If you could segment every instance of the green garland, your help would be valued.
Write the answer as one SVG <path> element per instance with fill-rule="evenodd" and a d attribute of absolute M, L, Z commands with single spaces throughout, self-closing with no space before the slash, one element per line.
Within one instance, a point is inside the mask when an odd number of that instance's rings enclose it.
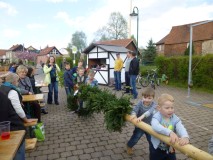
<path fill-rule="evenodd" d="M 79 92 L 75 97 L 72 93 L 68 98 L 67 101 L 68 105 L 67 106 L 69 110 L 74 111 L 78 108 L 77 102 L 77 98 L 83 100 L 84 104 L 83 108 L 79 110 L 78 115 L 78 116 L 85 117 L 89 117 L 93 115 L 93 113 L 104 113 L 104 122 L 106 126 L 106 128 L 110 131 L 117 131 L 121 132 L 122 131 L 122 127 L 125 126 L 125 115 L 130 113 L 132 109 L 130 105 L 130 101 L 128 100 L 131 99 L 126 97 L 118 98 L 117 98 L 115 94 L 113 94 L 108 90 L 106 89 L 102 90 L 97 87 L 92 87 L 88 85 L 83 85 L 79 88 Z"/>

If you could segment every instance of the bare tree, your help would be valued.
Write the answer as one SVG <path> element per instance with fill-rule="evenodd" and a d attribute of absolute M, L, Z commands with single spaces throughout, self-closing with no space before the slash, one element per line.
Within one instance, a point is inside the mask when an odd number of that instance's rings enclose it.
<path fill-rule="evenodd" d="M 127 28 L 127 22 L 123 16 L 122 16 L 120 12 L 115 12 L 111 13 L 109 20 L 106 26 L 103 27 L 96 32 L 96 39 L 101 40 L 118 39 L 127 38 L 128 29 Z"/>

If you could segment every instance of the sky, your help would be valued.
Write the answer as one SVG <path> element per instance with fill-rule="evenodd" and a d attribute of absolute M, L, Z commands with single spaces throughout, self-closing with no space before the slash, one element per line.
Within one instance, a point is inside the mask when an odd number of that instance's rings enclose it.
<path fill-rule="evenodd" d="M 158 42 L 170 32 L 172 26 L 180 25 L 207 20 L 213 20 L 213 0 L 20 0 L 0 0 L 0 49 L 9 49 L 12 45 L 19 44 L 24 44 L 25 47 L 33 46 L 37 49 L 43 48 L 47 46 L 55 46 L 59 49 L 66 48 L 71 41 L 72 34 L 78 31 L 82 31 L 86 34 L 87 40 L 87 46 L 94 40 L 96 31 L 106 25 L 112 12 L 120 12 L 130 25 L 130 18 L 131 20 L 131 31 L 129 30 L 136 38 L 137 36 L 137 17 L 130 17 L 129 14 L 133 11 L 133 7 L 137 7 L 139 11 L 139 23 L 138 35 L 139 47 L 146 47 L 150 38 L 154 42 Z"/>

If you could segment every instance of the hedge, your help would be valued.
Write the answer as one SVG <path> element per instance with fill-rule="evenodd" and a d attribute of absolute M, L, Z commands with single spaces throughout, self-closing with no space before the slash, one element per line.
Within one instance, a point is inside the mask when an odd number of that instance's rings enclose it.
<path fill-rule="evenodd" d="M 185 85 L 188 86 L 188 76 L 189 58 L 188 56 L 174 57 L 169 57 L 171 58 L 160 56 L 155 58 L 155 64 L 158 69 L 158 74 L 160 75 L 165 74 L 169 77 L 169 81 L 177 83 L 187 84 Z M 193 86 L 199 88 L 204 88 L 209 90 L 213 90 L 213 56 L 212 54 L 208 54 L 204 56 L 193 56 L 192 59 L 192 78 Z"/>

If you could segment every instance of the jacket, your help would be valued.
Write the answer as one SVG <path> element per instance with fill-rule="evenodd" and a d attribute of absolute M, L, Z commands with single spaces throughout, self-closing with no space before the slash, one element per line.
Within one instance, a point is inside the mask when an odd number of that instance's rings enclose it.
<path fill-rule="evenodd" d="M 44 83 L 48 84 L 48 86 L 51 82 L 51 78 L 50 75 L 51 67 L 48 67 L 48 65 L 44 65 L 43 70 L 45 74 Z M 56 64 L 55 63 L 56 69 L 56 81 L 59 81 L 58 74 L 59 71 L 60 73 L 60 69 L 58 65 Z"/>
<path fill-rule="evenodd" d="M 139 62 L 137 58 L 136 57 L 132 59 L 130 63 L 129 71 L 129 75 L 138 75 L 139 73 Z"/>
<path fill-rule="evenodd" d="M 169 136 L 172 131 L 168 128 L 165 128 L 165 127 L 161 125 L 162 117 L 161 113 L 159 112 L 158 112 L 154 114 L 152 118 L 151 125 L 154 131 L 155 131 L 160 134 L 162 134 L 168 136 Z M 174 113 L 170 119 L 172 125 L 174 129 L 174 133 L 177 133 L 181 138 L 186 137 L 190 138 L 189 137 L 189 136 L 179 117 L 177 117 Z M 151 141 L 153 145 L 154 148 L 157 149 L 160 143 L 160 140 L 156 138 L 153 136 L 151 136 Z"/>

